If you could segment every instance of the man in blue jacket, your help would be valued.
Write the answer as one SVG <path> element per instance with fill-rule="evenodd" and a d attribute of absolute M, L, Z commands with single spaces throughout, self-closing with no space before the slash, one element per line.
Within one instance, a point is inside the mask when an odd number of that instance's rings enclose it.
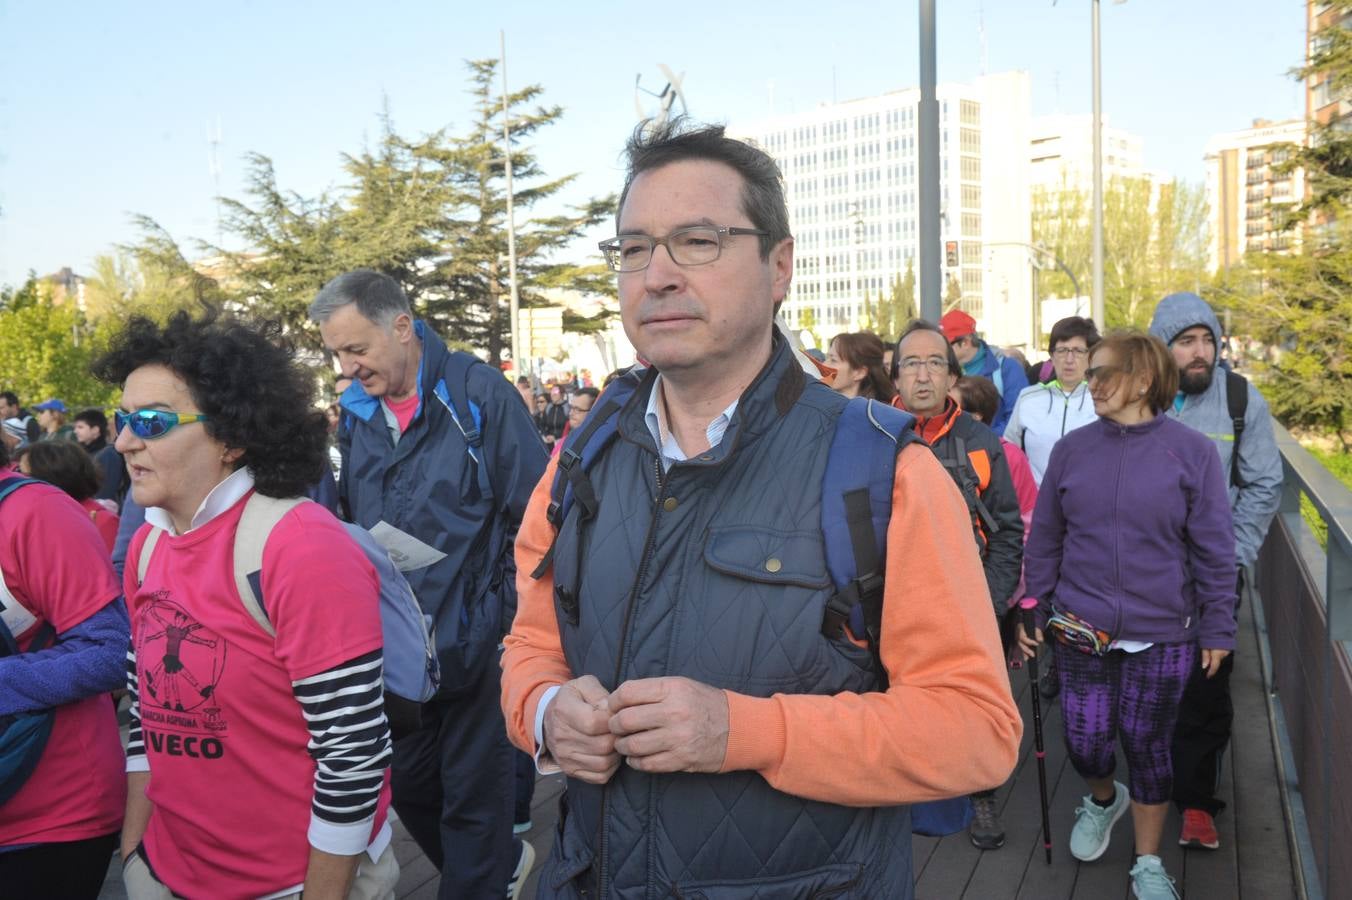
<path fill-rule="evenodd" d="M 342 394 L 340 501 L 353 521 L 369 529 L 383 522 L 399 533 L 393 536 L 431 562 L 405 573 L 424 611 L 433 620 L 442 678 L 440 693 L 424 707 L 422 728 L 395 741 L 392 769 L 393 803 L 400 817 L 428 858 L 442 870 L 440 898 L 516 897 L 535 856 L 530 846 L 513 836 L 514 759 L 498 702 L 500 678 L 497 648 L 516 611 L 514 540 L 531 492 L 544 471 L 548 458 L 532 421 L 512 386 L 497 371 L 465 353 L 451 352 L 425 322 L 414 319 L 406 295 L 392 278 L 370 270 L 356 270 L 334 278 L 315 298 L 308 311 L 353 384 Z"/>
<path fill-rule="evenodd" d="M 1217 365 L 1222 329 L 1213 309 L 1197 294 L 1179 293 L 1163 297 L 1155 311 L 1149 331 L 1169 345 L 1180 374 L 1180 390 L 1168 414 L 1212 439 L 1229 480 L 1229 497 L 1234 530 L 1238 578 L 1242 589 L 1243 569 L 1255 561 L 1279 502 L 1283 471 L 1267 403 L 1255 387 L 1234 375 L 1236 389 L 1245 392 L 1242 434 L 1237 434 L 1230 410 L 1231 374 Z M 1215 677 L 1208 679 L 1195 672 L 1184 694 L 1172 747 L 1174 778 L 1173 800 L 1182 814 L 1181 846 L 1216 850 L 1220 845 L 1213 818 L 1226 805 L 1215 796 L 1223 752 L 1229 740 L 1234 717 L 1228 682 L 1233 665 L 1233 655 L 1224 661 Z"/>
<path fill-rule="evenodd" d="M 964 311 L 955 309 L 945 314 L 940 321 L 940 326 L 963 368 L 963 375 L 988 377 L 995 385 L 1002 400 L 990 428 L 998 435 L 1002 435 L 1006 424 L 1012 414 L 1018 395 L 1028 384 L 1027 374 L 1017 361 L 998 352 L 977 336 L 975 319 Z"/>

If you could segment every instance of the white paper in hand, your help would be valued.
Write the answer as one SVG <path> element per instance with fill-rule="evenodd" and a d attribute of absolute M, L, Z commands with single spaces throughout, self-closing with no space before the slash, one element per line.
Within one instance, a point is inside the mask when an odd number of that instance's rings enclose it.
<path fill-rule="evenodd" d="M 408 534 L 384 521 L 380 521 L 368 531 L 387 550 L 394 565 L 401 571 L 407 572 L 431 565 L 445 558 L 446 554 Z"/>

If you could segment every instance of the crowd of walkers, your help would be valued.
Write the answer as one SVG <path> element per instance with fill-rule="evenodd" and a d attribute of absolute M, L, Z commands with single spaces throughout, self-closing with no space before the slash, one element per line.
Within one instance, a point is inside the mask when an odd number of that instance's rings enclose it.
<path fill-rule="evenodd" d="M 1100 332 L 1079 316 L 1055 322 L 1041 363 L 998 348 L 961 309 L 890 335 L 839 333 L 814 356 L 775 321 L 793 275 L 793 240 L 776 167 L 765 153 L 722 132 L 676 122 L 634 135 L 613 238 L 601 243 L 638 361 L 593 387 L 588 376 L 513 384 L 470 354 L 449 350 L 389 276 L 363 269 L 336 276 L 315 296 L 308 312 L 342 371 L 327 410 L 280 328 L 217 312 L 130 321 L 93 371 L 122 392 L 114 419 L 51 399 L 25 410 L 14 393 L 0 393 L 0 896 L 95 898 L 114 858 L 130 898 L 392 898 L 397 878 L 391 809 L 440 873 L 440 898 L 518 897 L 538 850 L 526 838 L 535 773 L 563 772 L 567 783 L 537 897 L 913 897 L 910 833 L 966 833 L 975 847 L 996 852 L 1008 837 L 997 810 L 1024 728 L 1008 673 L 1025 656 L 1052 662 L 1069 760 L 1088 788 L 1067 843 L 1076 860 L 1098 860 L 1129 809 L 1136 853 L 1128 876 L 1137 898 L 1177 896 L 1159 853 L 1170 801 L 1182 811 L 1181 845 L 1214 850 L 1239 595 L 1276 507 L 1281 469 L 1263 396 L 1219 359 L 1222 327 L 1203 298 L 1184 292 L 1160 300 L 1149 332 Z"/>

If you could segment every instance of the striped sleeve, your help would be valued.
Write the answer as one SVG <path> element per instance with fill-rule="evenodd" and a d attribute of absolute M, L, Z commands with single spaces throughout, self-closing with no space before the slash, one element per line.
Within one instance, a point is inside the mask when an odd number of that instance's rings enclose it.
<path fill-rule="evenodd" d="M 128 742 L 126 750 L 126 772 L 149 772 L 149 765 L 145 751 L 139 705 L 139 686 L 134 646 L 129 640 L 126 656 L 126 687 L 130 701 L 129 714 L 130 720 Z"/>
<path fill-rule="evenodd" d="M 316 763 L 309 842 L 318 850 L 339 855 L 353 855 L 366 849 L 371 837 L 371 828 L 391 755 L 391 741 L 383 703 L 382 653 L 378 650 L 354 658 L 318 674 L 292 682 L 293 692 L 302 709 L 310 735 L 307 749 Z"/>

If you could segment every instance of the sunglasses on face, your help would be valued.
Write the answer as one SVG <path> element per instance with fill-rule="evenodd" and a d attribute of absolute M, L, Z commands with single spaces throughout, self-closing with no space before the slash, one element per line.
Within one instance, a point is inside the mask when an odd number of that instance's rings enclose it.
<path fill-rule="evenodd" d="M 115 411 L 115 433 L 120 434 L 124 428 L 130 427 L 133 434 L 140 438 L 149 440 L 163 436 L 177 426 L 197 422 L 206 422 L 209 418 L 203 414 L 184 414 L 161 410 L 149 409 L 142 409 L 127 413 Z"/>
<path fill-rule="evenodd" d="M 1123 371 L 1121 367 L 1108 365 L 1099 365 L 1087 369 L 1085 374 L 1087 379 L 1091 381 L 1101 382 L 1112 378 Z"/>

